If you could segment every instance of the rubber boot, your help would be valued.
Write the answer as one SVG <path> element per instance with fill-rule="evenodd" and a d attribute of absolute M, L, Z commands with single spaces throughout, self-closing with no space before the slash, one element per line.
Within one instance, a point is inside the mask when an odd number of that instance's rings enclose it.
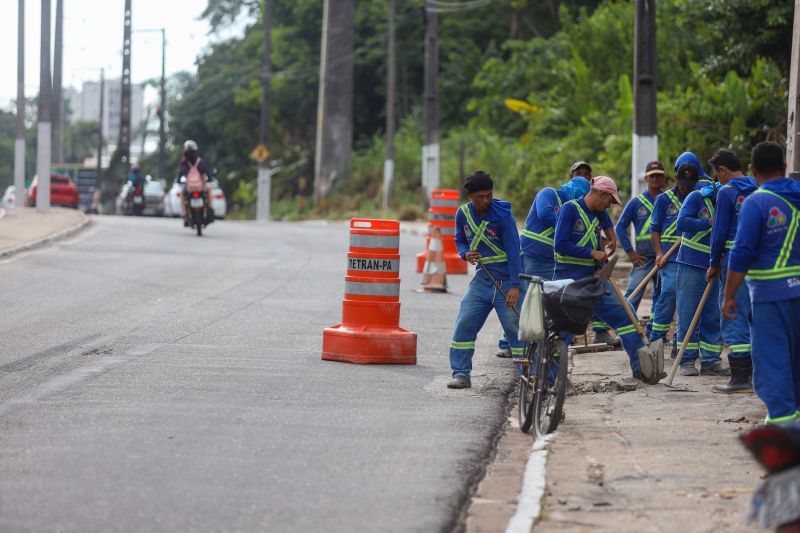
<path fill-rule="evenodd" d="M 750 357 L 741 359 L 729 359 L 731 374 L 730 382 L 727 384 L 716 384 L 711 387 L 712 392 L 727 394 L 738 393 L 753 393 L 752 378 L 752 361 Z"/>

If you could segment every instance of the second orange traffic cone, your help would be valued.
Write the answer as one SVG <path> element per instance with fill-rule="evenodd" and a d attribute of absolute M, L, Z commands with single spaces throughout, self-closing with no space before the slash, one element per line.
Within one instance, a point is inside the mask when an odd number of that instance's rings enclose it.
<path fill-rule="evenodd" d="M 431 236 L 428 247 L 426 259 L 423 270 L 423 277 L 421 286 L 422 292 L 447 292 L 446 270 L 442 237 L 440 228 L 434 226 Z"/>

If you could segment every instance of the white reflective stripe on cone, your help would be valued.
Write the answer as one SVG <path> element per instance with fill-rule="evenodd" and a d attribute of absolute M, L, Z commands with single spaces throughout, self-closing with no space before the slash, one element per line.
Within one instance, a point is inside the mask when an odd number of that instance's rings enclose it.
<path fill-rule="evenodd" d="M 442 235 L 454 235 L 455 233 L 455 228 L 453 227 L 445 227 L 437 226 L 441 231 Z M 428 225 L 428 233 L 430 236 L 433 232 L 433 226 Z"/>
<path fill-rule="evenodd" d="M 429 220 L 446 220 L 444 221 L 451 220 L 455 220 L 455 215 L 453 214 L 430 213 L 429 213 Z"/>
<path fill-rule="evenodd" d="M 433 199 L 429 202 L 431 207 L 452 207 L 456 208 L 459 207 L 459 200 L 441 200 Z"/>
<path fill-rule="evenodd" d="M 430 252 L 443 252 L 443 247 L 441 239 L 436 238 L 432 238 L 428 248 L 429 253 Z"/>
<path fill-rule="evenodd" d="M 399 248 L 400 235 L 394 236 L 372 235 L 368 235 L 351 233 L 350 238 L 350 247 L 367 248 L 395 249 Z"/>
<path fill-rule="evenodd" d="M 352 270 L 372 272 L 386 272 L 399 273 L 399 260 L 378 258 L 348 258 L 348 270 Z"/>
<path fill-rule="evenodd" d="M 389 283 L 377 282 L 373 283 L 367 282 L 361 282 L 345 281 L 345 294 L 371 296 L 399 296 L 400 292 L 400 283 Z"/>

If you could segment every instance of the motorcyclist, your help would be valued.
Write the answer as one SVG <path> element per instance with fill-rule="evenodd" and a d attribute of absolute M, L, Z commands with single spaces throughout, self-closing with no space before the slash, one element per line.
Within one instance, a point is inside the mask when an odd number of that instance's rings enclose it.
<path fill-rule="evenodd" d="M 205 183 L 205 199 L 207 212 L 209 213 L 208 219 L 213 220 L 213 213 L 210 203 L 212 185 L 211 187 L 212 178 L 208 171 L 208 167 L 205 161 L 199 156 L 197 143 L 192 139 L 185 141 L 183 148 L 183 152 L 176 179 L 181 183 L 181 192 L 182 196 L 181 207 L 181 212 L 185 226 L 189 227 L 189 221 L 187 208 L 188 196 L 188 192 L 186 182 L 180 180 L 186 177 L 193 165 L 200 173 Z"/>

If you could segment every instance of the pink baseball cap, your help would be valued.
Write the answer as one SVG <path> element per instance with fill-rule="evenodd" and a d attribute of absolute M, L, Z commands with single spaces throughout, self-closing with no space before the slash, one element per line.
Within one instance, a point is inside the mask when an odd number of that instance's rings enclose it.
<path fill-rule="evenodd" d="M 621 202 L 617 192 L 617 186 L 612 178 L 605 176 L 596 176 L 592 181 L 591 189 L 610 194 L 613 198 L 613 203 L 621 206 Z"/>

